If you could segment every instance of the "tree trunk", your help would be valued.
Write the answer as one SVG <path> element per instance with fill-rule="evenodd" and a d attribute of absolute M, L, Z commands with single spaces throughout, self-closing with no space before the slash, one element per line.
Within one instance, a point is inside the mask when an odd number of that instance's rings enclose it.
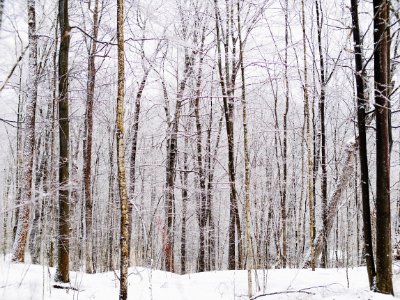
<path fill-rule="evenodd" d="M 36 147 L 37 151 L 36 157 L 35 172 L 34 195 L 36 200 L 36 204 L 34 207 L 34 217 L 31 230 L 29 236 L 29 248 L 31 259 L 32 264 L 40 264 L 40 255 L 42 244 L 43 218 L 45 205 L 44 200 L 40 192 L 40 185 L 43 178 L 43 183 L 45 183 L 46 162 L 45 157 L 48 157 L 46 152 L 46 140 L 44 143 L 43 150 L 41 150 L 41 143 L 42 137 L 39 137 Z M 43 184 L 43 194 L 45 195 L 47 192 L 47 188 L 46 184 Z M 50 132 L 46 132 L 47 135 Z M 47 118 L 50 114 L 49 112 Z M 45 151 L 43 154 L 42 151 Z"/>
<path fill-rule="evenodd" d="M 233 28 L 233 21 L 229 15 L 229 6 L 226 7 L 227 11 L 225 34 L 225 41 L 221 40 L 220 26 L 222 26 L 218 9 L 218 1 L 214 0 L 216 28 L 217 41 L 218 67 L 219 78 L 222 94 L 228 146 L 228 174 L 230 186 L 230 200 L 228 236 L 228 268 L 232 270 L 236 269 L 236 260 L 240 269 L 243 265 L 242 256 L 242 238 L 240 220 L 238 209 L 237 193 L 236 189 L 234 137 L 234 122 L 233 118 L 234 108 L 234 94 L 236 75 L 236 64 L 235 60 L 236 52 L 236 40 L 233 36 L 233 29 L 228 28 L 230 23 Z M 230 73 L 229 37 L 232 37 L 232 50 L 231 48 L 232 69 Z M 225 58 L 224 68 L 222 62 L 222 55 L 221 44 L 223 42 Z M 238 240 L 238 254 L 236 259 L 236 236 Z M 225 77 L 224 79 L 223 68 L 225 69 Z"/>
<path fill-rule="evenodd" d="M 120 287 L 119 300 L 125 300 L 128 298 L 128 276 L 129 254 L 129 234 L 128 197 L 126 184 L 125 167 L 125 156 L 124 133 L 124 85 L 125 85 L 124 70 L 124 0 L 118 0 L 117 5 L 117 30 L 118 52 L 118 88 L 117 107 L 116 128 L 117 150 L 118 183 L 119 190 L 120 210 L 121 208 L 120 217 Z"/>
<path fill-rule="evenodd" d="M 369 189 L 369 179 L 368 160 L 367 149 L 366 126 L 366 111 L 368 103 L 365 87 L 367 80 L 363 65 L 362 48 L 362 43 L 360 35 L 358 16 L 358 0 L 351 0 L 351 8 L 353 31 L 353 36 L 355 56 L 355 72 L 357 95 L 357 114 L 359 141 L 360 173 L 362 199 L 364 244 L 365 252 L 365 256 L 369 281 L 370 289 L 374 289 L 374 283 L 376 274 L 375 269 L 373 251 L 370 208 Z"/>
<path fill-rule="evenodd" d="M 205 29 L 203 29 L 203 33 L 201 39 L 201 44 L 199 54 L 200 57 L 199 62 L 199 68 L 196 83 L 195 113 L 196 135 L 196 151 L 197 169 L 200 191 L 200 201 L 198 210 L 199 232 L 200 239 L 199 243 L 198 272 L 202 272 L 205 271 L 205 250 L 206 246 L 205 242 L 207 219 L 207 203 L 206 184 L 205 171 L 203 167 L 202 139 L 202 127 L 200 119 L 200 98 L 201 94 L 202 72 L 203 63 L 204 55 L 203 53 L 205 36 Z"/>
<path fill-rule="evenodd" d="M 91 183 L 92 179 L 92 171 L 91 173 L 93 130 L 93 107 L 95 87 L 96 77 L 96 69 L 95 60 L 97 49 L 97 41 L 99 25 L 99 3 L 98 5 L 99 0 L 95 0 L 95 5 L 93 13 L 93 22 L 91 46 L 89 56 L 88 63 L 87 98 L 85 118 L 85 129 L 84 148 L 83 152 L 84 156 L 84 164 L 83 168 L 84 184 L 85 212 L 85 222 L 86 228 L 85 232 L 86 248 L 85 265 L 87 273 L 93 273 L 94 269 L 93 262 L 93 230 L 92 226 L 93 220 L 93 208 L 92 185 Z"/>
<path fill-rule="evenodd" d="M 188 154 L 186 150 L 183 155 L 183 175 L 181 171 L 182 193 L 182 217 L 181 224 L 182 222 L 181 233 L 181 250 L 180 248 L 181 256 L 181 274 L 186 274 L 186 259 L 187 261 L 186 240 L 187 207 L 188 197 L 188 174 L 189 170 L 188 161 Z M 189 149 L 189 132 L 187 132 L 185 138 L 185 149 Z"/>
<path fill-rule="evenodd" d="M 174 221 L 174 201 L 175 197 L 174 194 L 175 184 L 176 164 L 178 140 L 178 131 L 183 99 L 182 99 L 189 79 L 193 71 L 193 61 L 196 50 L 192 51 L 191 55 L 187 54 L 188 49 L 185 49 L 185 63 L 183 77 L 179 84 L 176 100 L 175 112 L 172 121 L 168 123 L 167 144 L 166 175 L 166 188 L 165 192 L 166 210 L 166 222 L 167 228 L 164 243 L 164 251 L 166 271 L 174 272 L 174 263 L 173 238 L 172 240 Z M 164 94 L 166 101 L 168 101 L 165 84 L 163 84 Z M 167 121 L 172 118 L 167 114 Z"/>
<path fill-rule="evenodd" d="M 307 69 L 306 41 L 305 24 L 305 17 L 304 0 L 301 1 L 302 19 L 303 45 L 304 72 L 303 95 L 304 93 L 304 115 L 306 126 L 307 155 L 308 167 L 308 190 L 309 216 L 310 220 L 309 221 L 310 247 L 311 259 L 311 267 L 314 272 L 315 269 L 315 247 L 314 243 L 315 237 L 315 213 L 313 203 L 313 195 L 312 172 L 311 143 L 310 132 L 309 100 L 308 92 Z"/>
<path fill-rule="evenodd" d="M 358 146 L 357 142 L 352 142 L 347 145 L 346 152 L 346 156 L 341 175 L 335 188 L 327 209 L 327 222 L 326 230 L 322 229 L 319 231 L 317 236 L 315 240 L 315 248 L 314 257 L 319 257 L 321 254 L 324 246 L 323 242 L 325 234 L 329 234 L 333 226 L 339 203 L 341 199 L 342 194 L 349 182 L 351 176 L 354 170 L 354 154 Z M 305 266 L 309 265 L 311 262 L 310 256 L 307 256 L 305 262 Z"/>
<path fill-rule="evenodd" d="M 133 224 L 132 220 L 133 214 L 133 205 L 135 189 L 136 179 L 136 166 L 137 148 L 138 142 L 139 122 L 141 103 L 142 94 L 145 87 L 150 70 L 150 69 L 146 69 L 141 81 L 135 100 L 135 108 L 133 120 L 132 137 L 131 153 L 130 162 L 130 174 L 129 197 L 129 237 L 128 241 L 131 243 L 132 230 Z M 129 252 L 131 250 L 129 246 Z M 130 252 L 129 255 L 130 258 Z"/>
<path fill-rule="evenodd" d="M 3 15 L 4 10 L 5 0 L 0 0 L 0 30 L 2 29 L 2 25 Z"/>
<path fill-rule="evenodd" d="M 38 82 L 37 65 L 37 44 L 36 27 L 35 4 L 35 0 L 28 0 L 28 28 L 29 50 L 29 77 L 28 96 L 26 109 L 25 126 L 25 139 L 23 149 L 23 171 L 20 202 L 22 206 L 19 211 L 18 218 L 18 224 L 14 242 L 12 260 L 18 262 L 24 262 L 25 248 L 29 230 L 31 198 L 32 194 L 32 179 L 35 141 L 35 125 L 36 109 Z"/>
<path fill-rule="evenodd" d="M 319 55 L 320 71 L 320 92 L 319 109 L 320 115 L 321 137 L 321 167 L 322 171 L 321 184 L 321 188 L 322 220 L 322 225 L 324 233 L 323 248 L 321 262 L 321 266 L 326 269 L 328 262 L 328 250 L 327 243 L 328 235 L 326 230 L 327 222 L 327 174 L 326 151 L 326 141 L 325 118 L 325 98 L 326 88 L 325 69 L 323 53 L 322 46 L 322 19 L 323 21 L 322 10 L 320 0 L 315 1 L 316 6 L 317 34 Z"/>
<path fill-rule="evenodd" d="M 283 182 L 281 200 L 281 210 L 282 232 L 282 267 L 286 269 L 287 261 L 287 211 L 286 207 L 287 189 L 287 125 L 287 119 L 289 108 L 289 91 L 288 68 L 288 48 L 289 46 L 288 41 L 289 37 L 288 28 L 289 27 L 288 20 L 288 0 L 285 0 L 285 55 L 284 62 L 285 92 L 285 110 L 283 118 L 283 153 L 282 157 L 283 163 Z"/>
<path fill-rule="evenodd" d="M 69 282 L 69 245 L 70 231 L 69 208 L 69 115 L 68 92 L 68 59 L 70 40 L 70 32 L 68 12 L 68 0 L 59 0 L 59 13 L 58 17 L 60 25 L 60 32 L 61 36 L 59 54 L 59 66 L 58 70 L 59 80 L 59 101 L 58 105 L 59 113 L 59 211 L 58 238 L 57 242 L 58 256 L 57 268 L 55 280 L 66 283 Z"/>
<path fill-rule="evenodd" d="M 388 120 L 389 116 L 388 69 L 389 58 L 388 53 L 388 41 L 387 30 L 389 25 L 388 4 L 388 0 L 373 0 L 374 12 L 374 69 L 375 91 L 376 125 L 376 229 L 376 243 L 377 247 L 376 252 L 376 288 L 378 292 L 386 294 L 393 294 L 392 273 L 391 227 L 390 204 L 390 142 Z"/>
<path fill-rule="evenodd" d="M 250 184 L 250 169 L 249 144 L 248 138 L 247 115 L 246 84 L 245 77 L 244 58 L 243 54 L 244 50 L 244 45 L 242 39 L 240 9 L 240 0 L 237 0 L 237 19 L 238 27 L 239 49 L 239 57 L 241 76 L 241 85 L 242 93 L 241 98 L 242 102 L 243 132 L 244 154 L 245 176 L 244 180 L 245 198 L 245 225 L 246 247 L 246 266 L 247 272 L 248 294 L 249 298 L 251 298 L 253 293 L 253 284 L 251 272 L 253 268 L 253 253 L 252 249 L 251 226 L 251 219 Z"/>

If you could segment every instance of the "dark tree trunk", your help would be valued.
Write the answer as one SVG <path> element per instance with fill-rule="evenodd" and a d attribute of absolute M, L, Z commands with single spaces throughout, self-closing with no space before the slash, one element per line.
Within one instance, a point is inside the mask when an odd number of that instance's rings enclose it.
<path fill-rule="evenodd" d="M 316 10 L 318 46 L 319 51 L 320 69 L 320 88 L 321 86 L 320 95 L 319 107 L 320 115 L 321 137 L 321 163 L 322 175 L 321 179 L 322 213 L 322 223 L 324 234 L 323 246 L 321 262 L 321 266 L 326 268 L 328 263 L 327 244 L 328 235 L 327 228 L 327 176 L 326 153 L 326 141 L 325 118 L 325 96 L 326 86 L 325 69 L 323 53 L 322 46 L 322 9 L 320 5 L 319 0 L 316 0 Z"/>
<path fill-rule="evenodd" d="M 199 234 L 200 241 L 199 242 L 198 272 L 202 272 L 205 271 L 205 249 L 206 247 L 205 242 L 207 219 L 207 203 L 206 184 L 205 171 L 203 167 L 202 139 L 202 125 L 200 119 L 200 98 L 201 94 L 202 72 L 203 63 L 204 55 L 203 53 L 205 36 L 205 29 L 203 29 L 202 33 L 201 44 L 199 54 L 200 57 L 199 62 L 199 68 L 196 83 L 195 113 L 196 135 L 196 155 L 199 185 L 200 185 L 200 201 L 198 209 L 198 219 L 200 231 Z"/>
<path fill-rule="evenodd" d="M 225 39 L 223 42 L 221 39 L 220 27 L 222 26 L 218 8 L 218 1 L 214 0 L 216 28 L 218 61 L 218 72 L 223 100 L 223 107 L 225 120 L 228 148 L 228 174 L 230 186 L 230 201 L 228 235 L 228 268 L 232 270 L 236 269 L 236 260 L 238 263 L 238 267 L 242 268 L 243 264 L 242 243 L 242 238 L 240 220 L 237 197 L 235 169 L 234 129 L 234 94 L 237 69 L 235 58 L 236 54 L 236 39 L 233 35 L 233 3 L 231 3 L 232 7 L 231 11 L 227 8 L 225 35 Z M 224 46 L 225 61 L 223 67 L 222 58 L 221 42 Z M 236 258 L 236 236 L 238 240 L 238 254 Z M 230 36 L 232 40 L 232 49 L 229 48 L 229 40 Z M 230 65 L 232 59 L 232 68 Z M 231 60 L 230 59 L 230 50 L 231 52 Z M 225 74 L 223 72 L 224 68 Z"/>
<path fill-rule="evenodd" d="M 363 67 L 362 46 L 360 35 L 358 16 L 358 0 L 351 0 L 351 7 L 353 31 L 353 36 L 355 56 L 355 72 L 357 95 L 357 113 L 359 140 L 360 173 L 362 199 L 363 219 L 363 228 L 364 238 L 365 256 L 369 281 L 370 289 L 374 288 L 374 282 L 376 274 L 375 269 L 373 251 L 370 208 L 369 191 L 369 179 L 368 160 L 367 149 L 366 126 L 366 111 L 368 102 L 365 89 L 366 81 L 366 75 Z"/>
<path fill-rule="evenodd" d="M 374 12 L 374 69 L 375 91 L 376 125 L 376 214 L 376 243 L 377 247 L 376 252 L 376 288 L 378 292 L 386 294 L 393 294 L 392 273 L 391 229 L 390 200 L 390 139 L 388 122 L 389 116 L 389 92 L 388 71 L 389 65 L 387 28 L 389 23 L 388 10 L 388 0 L 373 0 Z"/>
<path fill-rule="evenodd" d="M 187 84 L 187 83 L 193 72 L 193 66 L 194 58 L 196 51 L 194 48 L 189 56 L 187 47 L 185 50 L 185 62 L 182 81 L 179 83 L 174 116 L 171 122 L 168 123 L 167 144 L 166 173 L 166 188 L 165 192 L 166 210 L 166 222 L 167 228 L 164 240 L 164 251 L 166 271 L 174 272 L 174 251 L 173 249 L 174 245 L 173 241 L 174 211 L 174 206 L 175 196 L 174 191 L 175 187 L 176 163 L 178 148 L 178 133 L 183 97 Z M 168 103 L 168 99 L 165 83 L 163 83 L 164 97 Z M 170 120 L 171 118 L 168 113 L 168 109 L 166 107 L 167 115 L 167 119 Z"/>
<path fill-rule="evenodd" d="M 182 217 L 181 224 L 182 222 L 181 233 L 181 250 L 180 248 L 181 256 L 181 274 L 186 274 L 186 233 L 187 213 L 188 191 L 188 174 L 189 170 L 188 161 L 188 154 L 186 150 L 183 154 L 183 175 L 181 172 L 182 192 Z M 185 149 L 189 149 L 189 132 L 186 133 L 185 140 Z"/>
<path fill-rule="evenodd" d="M 57 242 L 58 256 L 57 268 L 55 280 L 66 283 L 69 282 L 69 245 L 70 231 L 69 208 L 69 190 L 68 186 L 69 182 L 69 115 L 68 92 L 68 59 L 70 40 L 70 32 L 68 12 L 68 0 L 59 0 L 59 17 L 61 39 L 60 42 L 58 69 L 59 81 L 59 101 L 58 105 L 59 113 L 59 211 L 58 238 Z"/>

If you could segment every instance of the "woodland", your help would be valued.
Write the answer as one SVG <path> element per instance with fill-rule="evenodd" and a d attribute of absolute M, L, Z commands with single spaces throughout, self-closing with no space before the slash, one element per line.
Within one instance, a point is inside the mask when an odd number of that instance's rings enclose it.
<path fill-rule="evenodd" d="M 394 295 L 392 265 L 400 259 L 400 122 L 399 57 L 400 48 L 400 0 L 15 0 L 0 0 L 0 253 L 5 257 L 10 254 L 14 263 L 29 262 L 57 268 L 54 280 L 61 287 L 68 287 L 70 271 L 79 271 L 91 274 L 118 270 L 119 299 L 128 299 L 128 267 L 136 266 L 182 274 L 227 270 L 247 270 L 248 298 L 261 291 L 256 270 L 366 267 L 370 291 Z"/>

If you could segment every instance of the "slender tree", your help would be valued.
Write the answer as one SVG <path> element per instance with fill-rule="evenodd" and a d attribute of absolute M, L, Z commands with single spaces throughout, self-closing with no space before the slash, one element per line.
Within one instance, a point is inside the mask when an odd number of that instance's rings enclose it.
<path fill-rule="evenodd" d="M 19 211 L 18 218 L 18 224 L 13 249 L 13 261 L 24 262 L 25 248 L 28 236 L 30 217 L 30 209 L 32 202 L 32 179 L 35 141 L 35 129 L 36 107 L 38 86 L 37 61 L 37 46 L 36 23 L 36 19 L 35 0 L 28 0 L 28 28 L 29 50 L 29 76 L 28 97 L 26 105 L 25 139 L 23 149 L 23 155 L 25 159 L 23 161 L 23 171 L 20 202 L 22 205 Z"/>
<path fill-rule="evenodd" d="M 220 12 L 218 6 L 218 0 L 214 0 L 214 6 L 216 27 L 217 49 L 217 60 L 219 80 L 223 99 L 223 108 L 224 114 L 228 148 L 228 172 L 230 188 L 230 203 L 229 216 L 228 239 L 228 267 L 231 271 L 236 268 L 236 258 L 240 269 L 243 265 L 243 256 L 242 235 L 240 221 L 240 216 L 238 210 L 238 205 L 236 183 L 235 165 L 234 120 L 234 96 L 237 71 L 236 58 L 236 43 L 237 39 L 233 36 L 233 28 L 235 25 L 233 22 L 233 1 L 230 7 L 226 1 L 226 24 L 223 28 Z M 223 44 L 224 54 L 224 61 L 223 63 L 221 44 Z M 238 249 L 236 257 L 236 237 L 238 240 Z"/>
<path fill-rule="evenodd" d="M 165 236 L 164 244 L 165 266 L 167 271 L 174 272 L 174 246 L 173 242 L 174 212 L 174 205 L 175 195 L 174 191 L 175 187 L 176 164 L 178 149 L 178 132 L 181 114 L 184 93 L 186 89 L 188 81 L 191 77 L 193 72 L 193 65 L 195 56 L 198 52 L 195 46 L 190 52 L 187 46 L 184 50 L 184 65 L 183 76 L 179 83 L 176 98 L 175 111 L 173 117 L 169 115 L 168 104 L 166 102 L 166 108 L 167 120 L 172 120 L 168 122 L 167 139 L 167 148 L 166 171 L 166 188 L 165 192 L 166 210 L 166 222 L 167 228 Z M 188 38 L 187 34 L 188 26 L 186 22 L 186 18 L 183 14 L 182 8 L 180 5 L 179 8 L 181 19 L 181 25 L 183 29 L 183 35 L 184 39 Z M 198 28 L 195 28 L 193 34 L 193 44 L 196 45 L 198 41 Z M 163 83 L 164 98 L 168 103 L 168 98 L 165 83 Z"/>
<path fill-rule="evenodd" d="M 57 245 L 58 253 L 57 269 L 56 273 L 55 280 L 66 283 L 69 282 L 69 243 L 70 231 L 69 208 L 69 120 L 68 85 L 69 78 L 68 73 L 68 68 L 69 60 L 68 60 L 70 40 L 70 31 L 68 9 L 68 0 L 59 0 L 59 13 L 58 17 L 60 26 L 60 36 L 61 34 L 58 62 L 58 71 L 59 83 L 58 87 L 59 97 L 58 103 L 59 117 L 59 210 L 58 233 Z"/>
<path fill-rule="evenodd" d="M 99 0 L 95 0 L 93 15 L 93 22 L 92 35 L 93 39 L 90 42 L 90 46 L 88 64 L 87 93 L 87 99 L 85 117 L 85 136 L 83 146 L 84 165 L 83 167 L 84 187 L 85 209 L 85 222 L 86 228 L 85 232 L 86 240 L 86 248 L 85 265 L 87 273 L 93 273 L 94 269 L 93 264 L 93 230 L 92 226 L 93 220 L 93 214 L 92 177 L 92 155 L 93 133 L 93 108 L 96 77 L 96 66 L 95 61 L 97 49 L 97 42 L 99 27 Z"/>
<path fill-rule="evenodd" d="M 288 0 L 285 0 L 285 43 L 284 66 L 285 88 L 285 109 L 283 119 L 283 151 L 282 155 L 283 165 L 283 183 L 281 199 L 281 208 L 282 230 L 282 267 L 286 269 L 287 261 L 287 206 L 286 202 L 287 194 L 287 180 L 288 175 L 287 166 L 287 152 L 288 148 L 287 141 L 287 123 L 289 108 L 289 89 L 288 70 L 288 66 L 289 28 L 288 15 L 289 13 Z"/>
<path fill-rule="evenodd" d="M 353 35 L 355 59 L 355 72 L 357 96 L 357 122 L 359 138 L 359 151 L 360 171 L 363 219 L 363 225 L 365 256 L 369 281 L 370 289 L 374 289 L 374 283 L 376 274 L 375 270 L 373 248 L 372 240 L 371 221 L 369 190 L 369 175 L 367 149 L 366 126 L 366 111 L 368 103 L 367 95 L 365 90 L 366 80 L 366 75 L 365 68 L 363 67 L 362 44 L 360 36 L 360 32 L 358 16 L 358 0 L 351 0 L 351 10 L 353 30 Z"/>
<path fill-rule="evenodd" d="M 199 67 L 196 82 L 195 112 L 196 138 L 196 153 L 197 169 L 200 192 L 200 199 L 198 217 L 200 230 L 199 235 L 199 246 L 198 271 L 201 272 L 205 271 L 206 265 L 205 257 L 206 253 L 206 236 L 207 214 L 208 207 L 207 206 L 206 181 L 206 176 L 203 163 L 202 127 L 200 116 L 200 102 L 202 78 L 202 72 L 204 57 L 204 50 L 205 30 L 203 27 L 199 52 Z"/>
<path fill-rule="evenodd" d="M 326 150 L 325 108 L 326 88 L 327 83 L 326 79 L 324 59 L 322 47 L 322 28 L 323 18 L 321 5 L 320 0 L 315 0 L 316 11 L 317 31 L 318 48 L 319 52 L 320 76 L 320 90 L 319 109 L 320 117 L 321 139 L 321 167 L 322 171 L 321 182 L 321 187 L 322 220 L 322 225 L 324 233 L 323 248 L 321 262 L 321 267 L 327 267 L 328 259 L 328 251 L 327 242 L 328 236 L 326 228 L 327 224 L 327 173 Z"/>
<path fill-rule="evenodd" d="M 128 297 L 128 276 L 129 254 L 129 233 L 128 198 L 126 182 L 125 167 L 125 155 L 124 132 L 124 90 L 125 86 L 124 69 L 124 0 L 117 0 L 117 27 L 118 61 L 118 88 L 116 126 L 117 154 L 118 182 L 121 214 L 120 221 L 120 289 L 119 300 L 126 300 Z"/>
<path fill-rule="evenodd" d="M 242 93 L 241 97 L 242 103 L 242 113 L 244 153 L 245 176 L 244 180 L 245 198 L 245 225 L 246 247 L 246 255 L 247 261 L 246 261 L 248 288 L 248 295 L 251 299 L 253 292 L 253 284 L 251 271 L 253 267 L 253 261 L 251 231 L 251 211 L 250 188 L 251 183 L 250 180 L 250 168 L 249 141 L 248 134 L 246 92 L 245 70 L 244 63 L 244 46 L 241 29 L 240 6 L 240 0 L 237 0 L 237 21 L 238 27 L 239 49 L 239 56 L 241 79 L 241 87 Z"/>
<path fill-rule="evenodd" d="M 303 85 L 304 103 L 304 113 L 306 132 L 307 153 L 308 171 L 308 192 L 309 214 L 309 228 L 310 239 L 311 267 L 314 272 L 315 269 L 315 248 L 314 244 L 315 234 L 315 212 L 313 202 L 313 193 L 312 174 L 311 141 L 310 125 L 309 106 L 308 82 L 307 75 L 308 71 L 307 64 L 306 42 L 305 19 L 305 15 L 304 0 L 302 0 L 301 3 L 302 25 L 303 39 L 303 48 L 304 70 L 304 81 Z"/>

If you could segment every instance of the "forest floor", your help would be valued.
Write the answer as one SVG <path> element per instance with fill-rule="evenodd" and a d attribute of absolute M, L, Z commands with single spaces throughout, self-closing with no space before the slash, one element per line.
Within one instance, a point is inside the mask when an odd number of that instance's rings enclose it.
<path fill-rule="evenodd" d="M 308 269 L 276 269 L 257 272 L 261 291 L 255 295 L 268 294 L 268 296 L 253 297 L 259 299 L 333 299 L 338 300 L 359 299 L 384 300 L 395 298 L 375 293 L 369 291 L 366 269 L 362 267 L 357 268 L 318 269 L 314 272 Z M 53 280 L 55 269 L 39 265 L 10 263 L 10 259 L 2 257 L 0 263 L 0 298 L 5 300 L 52 299 L 62 300 L 71 299 L 118 299 L 118 293 L 119 285 L 116 273 L 112 272 L 93 274 L 86 274 L 82 272 L 70 272 L 71 282 L 71 289 L 63 289 L 55 288 Z M 145 268 L 129 268 L 129 299 L 175 300 L 186 299 L 190 300 L 237 299 L 248 299 L 247 292 L 247 271 L 224 271 L 197 273 L 181 275 Z M 395 290 L 396 299 L 400 299 L 400 263 L 395 263 L 393 271 L 393 282 Z M 263 282 L 265 282 L 265 288 L 263 293 Z"/>

